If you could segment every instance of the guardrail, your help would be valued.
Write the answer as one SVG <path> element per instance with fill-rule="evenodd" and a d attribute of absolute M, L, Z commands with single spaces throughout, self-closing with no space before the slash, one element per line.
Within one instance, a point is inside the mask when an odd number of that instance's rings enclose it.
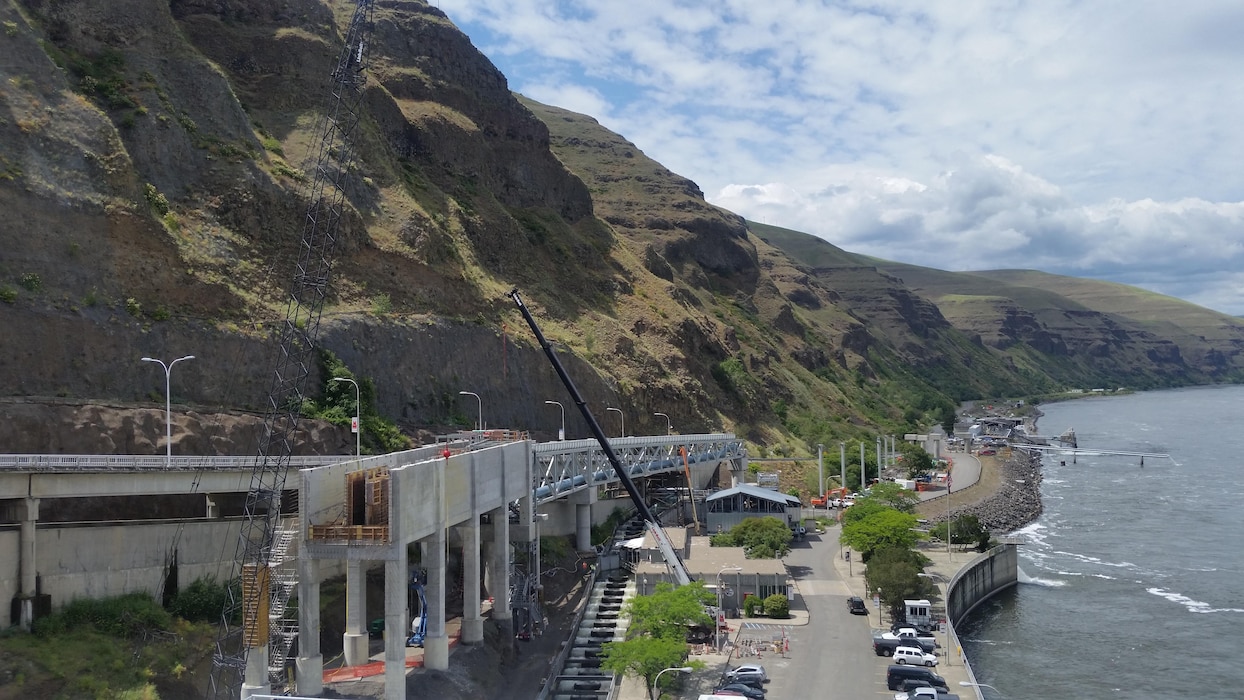
<path fill-rule="evenodd" d="M 171 458 L 158 455 L 49 455 L 27 454 L 0 454 L 0 469 L 15 471 L 45 471 L 52 472 L 176 470 L 235 469 L 251 469 L 259 459 L 256 455 L 242 456 L 175 456 Z M 352 459 L 353 455 L 321 455 L 317 456 L 292 456 L 288 458 L 290 468 L 301 468 L 334 464 Z"/>

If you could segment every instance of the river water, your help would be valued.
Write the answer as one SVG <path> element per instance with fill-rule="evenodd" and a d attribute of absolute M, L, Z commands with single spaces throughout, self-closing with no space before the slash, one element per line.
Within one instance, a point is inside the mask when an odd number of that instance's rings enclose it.
<path fill-rule="evenodd" d="M 1039 429 L 1050 436 L 1074 427 L 1081 449 L 1168 453 L 1169 459 L 1102 455 L 1046 455 L 1043 465 L 1043 517 L 1021 531 L 1027 542 L 1020 550 L 1020 584 L 979 607 L 958 630 L 978 680 L 997 689 L 983 691 L 986 698 L 1095 700 L 1107 698 L 1183 699 L 1244 698 L 1244 481 L 1244 386 L 1195 388 L 1083 399 L 1043 405 Z"/>

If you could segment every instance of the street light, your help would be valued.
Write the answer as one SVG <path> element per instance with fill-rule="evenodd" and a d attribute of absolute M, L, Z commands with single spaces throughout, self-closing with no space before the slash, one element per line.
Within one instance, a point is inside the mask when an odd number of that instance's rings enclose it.
<path fill-rule="evenodd" d="M 691 667 L 685 666 L 683 667 L 672 667 L 661 670 L 654 678 L 652 690 L 652 697 L 657 699 L 657 682 L 662 674 L 668 671 L 674 671 L 684 673 L 689 673 L 695 670 Z"/>
<path fill-rule="evenodd" d="M 947 666 L 953 665 L 953 651 L 950 636 L 949 604 L 948 585 L 949 581 L 941 574 L 933 573 L 922 573 L 917 573 L 918 577 L 927 578 L 944 584 L 943 600 L 946 611 L 945 633 L 946 649 L 945 653 Z"/>
<path fill-rule="evenodd" d="M 652 415 L 656 416 L 660 416 L 665 418 L 667 423 L 667 435 L 672 435 L 672 425 L 670 417 L 666 414 L 661 412 L 656 412 Z"/>
<path fill-rule="evenodd" d="M 342 377 L 335 377 L 330 380 L 332 382 L 348 382 L 354 386 L 356 397 L 356 411 L 352 421 L 352 430 L 356 435 L 356 462 L 361 460 L 361 395 L 358 383 L 354 379 Z"/>
<path fill-rule="evenodd" d="M 164 370 L 166 377 L 166 468 L 171 468 L 171 396 L 170 381 L 172 368 L 177 363 L 184 360 L 191 360 L 196 358 L 192 355 L 188 355 L 176 359 L 167 364 L 159 359 L 148 357 L 142 357 L 140 361 L 159 363 Z"/>
<path fill-rule="evenodd" d="M 620 408 L 607 407 L 606 410 L 611 411 L 618 412 L 620 416 L 621 420 L 621 437 L 626 437 L 624 414 Z"/>
<path fill-rule="evenodd" d="M 561 412 L 561 427 L 559 433 L 559 440 L 565 440 L 565 419 L 564 406 L 558 401 L 547 400 L 543 403 L 558 406 Z"/>
<path fill-rule="evenodd" d="M 975 683 L 967 681 L 959 681 L 959 685 L 963 687 L 990 688 L 989 689 L 999 693 L 1001 692 L 996 688 L 990 685 L 981 683 Z"/>
<path fill-rule="evenodd" d="M 721 576 L 724 572 L 730 571 L 739 572 L 743 568 L 736 566 L 727 566 L 720 569 L 716 576 L 717 585 L 716 589 L 718 604 L 717 615 L 714 621 L 714 627 L 716 646 L 716 652 L 720 655 L 721 647 L 721 641 L 720 624 L 724 619 L 723 603 L 722 596 L 723 588 Z"/>
<path fill-rule="evenodd" d="M 482 401 L 479 395 L 473 392 L 467 391 L 459 391 L 459 395 L 469 395 L 475 397 L 477 400 L 478 412 L 477 425 L 476 429 L 481 431 L 483 430 L 482 411 Z"/>

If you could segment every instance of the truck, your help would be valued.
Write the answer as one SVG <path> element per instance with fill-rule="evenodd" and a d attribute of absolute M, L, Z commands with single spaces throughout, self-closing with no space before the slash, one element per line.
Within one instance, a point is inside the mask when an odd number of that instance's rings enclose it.
<path fill-rule="evenodd" d="M 834 488 L 828 490 L 822 495 L 813 496 L 810 501 L 813 508 L 822 507 L 831 507 L 832 504 L 840 500 L 849 493 L 849 489 L 842 487 Z"/>
<path fill-rule="evenodd" d="M 934 653 L 937 647 L 936 641 L 927 637 L 905 636 L 901 637 L 890 633 L 880 634 L 874 633 L 872 642 L 874 651 L 877 656 L 893 656 L 894 650 L 900 647 L 908 647 L 917 648 L 926 653 Z"/>

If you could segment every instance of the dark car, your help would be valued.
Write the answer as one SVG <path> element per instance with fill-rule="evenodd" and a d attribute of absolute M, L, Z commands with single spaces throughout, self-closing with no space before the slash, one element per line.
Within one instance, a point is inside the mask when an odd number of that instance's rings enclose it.
<path fill-rule="evenodd" d="M 713 694 L 719 694 L 723 691 L 727 691 L 733 693 L 739 693 L 743 696 L 753 700 L 764 700 L 765 696 L 765 692 L 761 689 L 742 683 L 732 683 L 720 687 L 715 690 Z"/>
<path fill-rule="evenodd" d="M 932 686 L 946 690 L 947 686 L 945 679 L 928 667 L 896 664 L 888 666 L 886 680 L 888 690 L 896 690 L 905 680 L 923 680 Z"/>
<path fill-rule="evenodd" d="M 852 596 L 848 598 L 847 603 L 849 610 L 852 614 L 868 615 L 868 610 L 865 602 L 860 596 Z"/>

